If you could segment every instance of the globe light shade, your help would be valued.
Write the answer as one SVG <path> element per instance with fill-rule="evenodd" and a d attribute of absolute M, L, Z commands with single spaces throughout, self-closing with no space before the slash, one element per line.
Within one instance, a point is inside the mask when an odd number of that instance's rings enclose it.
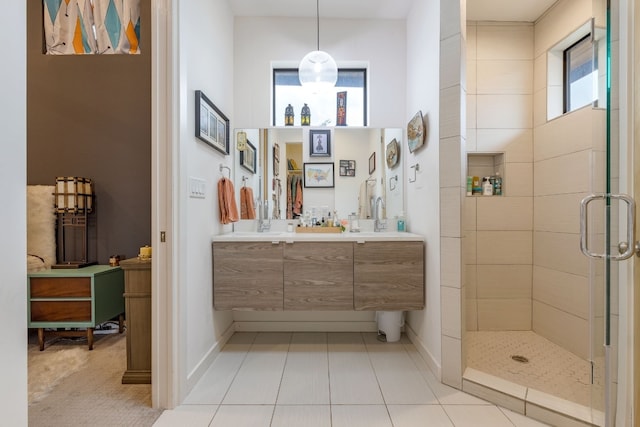
<path fill-rule="evenodd" d="M 304 56 L 299 65 L 298 72 L 300 82 L 302 86 L 311 88 L 313 92 L 320 92 L 334 87 L 337 81 L 338 73 L 337 65 L 334 59 L 326 52 L 317 50 L 311 52 Z"/>

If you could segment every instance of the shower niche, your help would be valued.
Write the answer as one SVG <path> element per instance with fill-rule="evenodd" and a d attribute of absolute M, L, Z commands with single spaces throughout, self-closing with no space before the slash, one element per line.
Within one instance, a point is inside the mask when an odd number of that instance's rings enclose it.
<path fill-rule="evenodd" d="M 477 183 L 471 182 L 471 187 L 467 181 L 467 196 L 475 197 L 482 196 L 482 181 L 484 177 L 500 177 L 502 181 L 500 195 L 505 196 L 505 154 L 502 152 L 487 152 L 479 153 L 475 153 L 467 153 L 467 171 L 466 175 L 467 179 L 476 177 L 480 180 Z"/>

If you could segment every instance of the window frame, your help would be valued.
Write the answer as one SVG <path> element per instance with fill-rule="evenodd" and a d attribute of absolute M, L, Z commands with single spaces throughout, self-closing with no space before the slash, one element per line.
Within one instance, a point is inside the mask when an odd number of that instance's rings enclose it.
<path fill-rule="evenodd" d="M 365 67 L 349 67 L 347 68 L 338 68 L 338 81 L 340 78 L 340 74 L 350 72 L 362 72 L 363 76 L 363 88 L 362 86 L 363 94 L 363 127 L 368 127 L 368 69 Z M 299 69 L 296 67 L 278 67 L 272 69 L 272 126 L 276 128 L 276 116 L 278 113 L 276 110 L 276 74 L 279 72 L 290 72 L 295 71 L 297 74 Z"/>
<path fill-rule="evenodd" d="M 591 45 L 591 56 L 592 70 L 598 70 L 598 59 L 597 50 L 593 49 L 592 33 L 589 32 L 574 43 L 562 51 L 563 79 L 563 104 L 562 108 L 563 114 L 565 114 L 583 107 L 590 104 L 586 104 L 576 107 L 572 107 L 571 102 L 571 72 L 570 55 L 574 50 L 586 42 Z M 597 96 L 596 99 L 590 102 L 592 105 L 597 104 Z"/>

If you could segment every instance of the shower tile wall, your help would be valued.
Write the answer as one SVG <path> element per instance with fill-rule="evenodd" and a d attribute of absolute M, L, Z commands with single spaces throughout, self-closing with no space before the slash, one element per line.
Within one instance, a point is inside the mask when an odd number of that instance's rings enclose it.
<path fill-rule="evenodd" d="M 555 86 L 555 77 L 547 78 L 547 51 L 588 20 L 592 13 L 592 0 L 563 0 L 535 25 L 534 100 L 534 169 L 533 292 L 532 329 L 539 334 L 585 359 L 590 358 L 590 273 L 598 268 L 581 254 L 579 247 L 579 218 L 580 200 L 593 191 L 598 191 L 597 185 L 602 181 L 592 167 L 601 161 L 603 147 L 597 144 L 605 138 L 593 138 L 598 134 L 602 135 L 605 110 L 594 109 L 589 106 L 547 122 L 547 106 L 552 95 L 547 86 Z M 603 221 L 593 213 L 592 223 Z"/>
<path fill-rule="evenodd" d="M 468 81 L 467 123 L 468 153 L 504 153 L 504 197 L 466 197 L 464 217 L 467 330 L 532 330 L 584 358 L 590 358 L 590 315 L 602 310 L 589 296 L 602 293 L 590 286 L 590 274 L 600 275 L 598 264 L 589 261 L 579 252 L 579 201 L 588 193 L 601 191 L 601 172 L 597 167 L 603 160 L 604 110 L 587 107 L 547 122 L 547 113 L 557 82 L 555 77 L 547 78 L 547 51 L 573 31 L 589 20 L 593 6 L 591 0 L 562 0 L 535 24 L 467 23 Z M 594 210 L 590 221 L 595 224 L 603 221 Z M 595 245 L 602 235 L 592 235 Z"/>
<path fill-rule="evenodd" d="M 467 29 L 467 153 L 503 153 L 504 164 L 495 167 L 502 169 L 504 178 L 504 196 L 474 196 L 465 198 L 464 235 L 467 330 L 531 330 L 533 237 L 533 87 L 534 33 L 532 24 L 504 24 L 467 22 Z M 473 158 L 482 160 L 484 156 Z"/>

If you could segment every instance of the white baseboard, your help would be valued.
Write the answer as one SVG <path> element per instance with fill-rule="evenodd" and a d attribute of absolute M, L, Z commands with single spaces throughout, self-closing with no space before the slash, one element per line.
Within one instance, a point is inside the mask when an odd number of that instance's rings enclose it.
<path fill-rule="evenodd" d="M 192 390 L 195 385 L 203 376 L 206 371 L 211 365 L 220 352 L 220 351 L 235 332 L 234 323 L 232 322 L 214 345 L 209 350 L 192 371 L 188 374 L 187 383 L 187 392 L 184 397 Z"/>
<path fill-rule="evenodd" d="M 436 360 L 420 338 L 411 327 L 411 325 L 405 322 L 405 332 L 410 340 L 416 348 L 424 360 L 427 365 L 435 376 L 438 381 L 442 381 L 441 364 Z"/>
<path fill-rule="evenodd" d="M 377 332 L 377 323 L 368 321 L 364 322 L 338 322 L 324 321 L 302 322 L 280 321 L 262 321 L 258 322 L 242 321 L 234 321 L 235 331 L 242 332 Z"/>

